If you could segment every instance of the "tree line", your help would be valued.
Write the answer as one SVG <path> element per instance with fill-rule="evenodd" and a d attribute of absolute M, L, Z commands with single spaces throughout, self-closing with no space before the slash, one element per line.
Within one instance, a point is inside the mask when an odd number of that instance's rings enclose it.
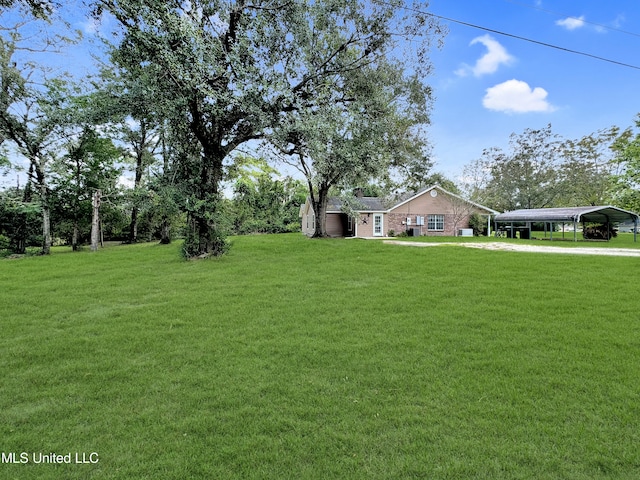
<path fill-rule="evenodd" d="M 428 53 L 432 43 L 440 42 L 444 32 L 433 16 L 408 14 L 400 6 L 384 3 L 364 5 L 356 0 L 317 2 L 281 0 L 168 2 L 157 0 L 96 0 L 89 3 L 94 19 L 109 17 L 116 26 L 106 42 L 100 76 L 75 82 L 61 75 L 53 77 L 33 61 L 19 54 L 34 48 L 26 45 L 19 26 L 3 25 L 1 46 L 0 140 L 28 161 L 29 184 L 4 193 L 14 205 L 21 202 L 20 218 L 30 217 L 37 205 L 41 219 L 42 252 L 47 254 L 63 223 L 79 238 L 82 221 L 86 221 L 90 195 L 94 208 L 112 206 L 116 212 L 126 196 L 130 214 L 127 238 L 134 242 L 149 204 L 166 242 L 170 223 L 181 217 L 186 257 L 218 255 L 226 251 L 229 217 L 224 188 L 237 180 L 236 199 L 250 204 L 258 195 L 280 195 L 288 198 L 300 191 L 296 183 L 286 179 L 277 186 L 263 174 L 249 185 L 244 178 L 233 179 L 246 149 L 259 149 L 264 155 L 300 170 L 317 215 L 316 235 L 325 235 L 324 216 L 329 192 L 374 180 L 390 184 L 401 179 L 418 179 L 432 167 L 423 133 L 432 101 L 432 90 L 424 81 L 431 68 Z M 38 22 L 50 22 L 55 10 L 47 0 L 7 1 L 0 8 L 24 8 Z M 135 175 L 128 194 L 118 191 L 117 175 L 128 161 Z M 62 37 L 46 38 L 44 50 L 64 41 Z M 410 65 L 401 49 L 406 41 L 412 50 Z M 70 212 L 63 222 L 58 217 L 61 211 Z M 248 230 L 235 218 L 236 229 Z M 277 230 L 272 224 L 256 229 Z M 258 214 L 251 221 L 261 224 Z"/>
<path fill-rule="evenodd" d="M 508 150 L 495 147 L 486 149 L 480 158 L 467 165 L 464 170 L 462 188 L 470 198 L 499 211 L 534 208 L 613 205 L 636 212 L 640 211 L 639 183 L 640 177 L 640 115 L 633 126 L 624 129 L 614 126 L 584 136 L 578 139 L 565 139 L 553 132 L 551 124 L 539 129 L 526 129 L 523 133 L 511 135 Z"/>

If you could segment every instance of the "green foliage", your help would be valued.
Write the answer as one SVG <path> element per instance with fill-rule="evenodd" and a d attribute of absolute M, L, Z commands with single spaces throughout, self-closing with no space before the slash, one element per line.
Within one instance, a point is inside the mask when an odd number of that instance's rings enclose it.
<path fill-rule="evenodd" d="M 49 177 L 52 160 L 60 154 L 61 145 L 78 127 L 72 106 L 74 96 L 79 88 L 62 77 L 52 78 L 46 73 L 44 68 L 31 61 L 19 62 L 15 54 L 19 49 L 17 45 L 22 39 L 20 32 L 9 29 L 8 37 L 0 39 L 0 76 L 2 80 L 0 87 L 0 138 L 12 144 L 16 153 L 23 156 L 29 162 L 29 175 L 34 184 L 34 191 L 39 197 L 42 216 L 42 254 L 48 254 L 52 243 L 50 218 Z"/>
<path fill-rule="evenodd" d="M 234 188 L 234 194 L 230 209 L 230 213 L 233 219 L 233 232 L 237 234 L 266 233 L 283 233 L 296 231 L 300 230 L 299 215 L 299 206 L 305 202 L 306 190 L 303 183 L 288 177 L 283 180 L 275 180 L 271 177 L 272 171 L 263 172 L 255 176 L 242 176 L 236 182 Z"/>
<path fill-rule="evenodd" d="M 165 243 L 169 243 L 180 231 L 184 229 L 184 223 L 181 219 L 181 213 L 182 197 L 180 189 L 175 186 L 165 184 L 164 177 L 160 177 L 151 180 L 146 191 L 141 191 L 141 199 L 139 202 L 141 213 L 138 228 L 140 237 L 150 240 L 157 239 Z M 167 237 L 163 239 L 163 227 L 168 228 Z"/>
<path fill-rule="evenodd" d="M 549 124 L 546 128 L 537 130 L 527 129 L 521 135 L 511 135 L 510 151 L 505 152 L 498 148 L 485 149 L 482 158 L 465 167 L 464 176 L 467 180 L 465 190 L 469 198 L 501 211 L 523 208 L 534 208 L 614 204 L 627 208 L 632 205 L 634 196 L 633 179 L 625 174 L 615 175 L 614 170 L 625 171 L 628 164 L 633 172 L 633 163 L 628 163 L 624 152 L 632 137 L 631 128 L 621 133 L 618 127 L 610 127 L 574 140 L 563 139 L 553 133 Z M 627 152 L 633 156 L 633 148 Z"/>
<path fill-rule="evenodd" d="M 469 225 L 473 230 L 473 236 L 483 236 L 487 234 L 487 222 L 486 218 L 481 215 L 476 213 L 472 213 L 469 218 Z"/>
<path fill-rule="evenodd" d="M 53 11 L 55 3 L 53 1 L 45 0 L 0 0 L 0 13 L 5 9 L 11 8 L 16 5 L 19 5 L 22 9 L 26 9 L 33 17 L 47 20 Z"/>
<path fill-rule="evenodd" d="M 338 172 L 350 171 L 361 178 L 380 172 L 366 157 L 385 157 L 385 162 L 398 162 L 407 168 L 420 149 L 422 136 L 413 127 L 427 121 L 427 108 L 411 108 L 428 104 L 431 90 L 420 82 L 430 68 L 426 55 L 432 35 L 441 33 L 435 17 L 423 15 L 405 16 L 399 7 L 391 4 L 364 5 L 356 0 L 325 3 L 276 0 L 268 5 L 198 0 L 184 3 L 128 0 L 114 1 L 97 1 L 96 11 L 108 11 L 123 28 L 110 55 L 116 70 L 141 81 L 134 84 L 144 105 L 169 123 L 175 138 L 194 147 L 195 155 L 186 158 L 188 174 L 186 194 L 201 202 L 219 194 L 224 176 L 224 163 L 231 161 L 238 147 L 252 140 L 279 137 L 280 144 L 289 142 L 289 135 L 308 122 L 320 128 L 309 142 L 317 152 L 322 150 L 322 143 L 327 137 L 344 163 L 350 157 L 358 160 L 352 169 L 340 167 Z M 413 40 L 416 53 L 411 78 L 400 73 L 394 50 L 396 34 Z M 191 237 L 220 237 L 221 231 L 206 232 L 206 228 L 216 228 L 216 222 L 207 221 L 205 210 L 191 208 L 189 227 L 198 229 Z M 350 108 L 353 113 L 367 104 L 370 116 L 379 119 L 376 131 L 363 128 L 343 113 Z M 351 155 L 340 145 L 347 139 L 353 140 Z M 373 140 L 390 148 L 385 151 L 370 147 Z M 392 128 L 382 128 L 384 120 L 404 134 L 399 136 Z M 408 170 L 424 166 L 423 155 Z M 213 248 L 210 241 L 199 241 L 199 248 Z"/>
<path fill-rule="evenodd" d="M 230 227 L 230 219 L 228 209 L 224 201 L 220 195 L 207 195 L 204 201 L 193 196 L 187 199 L 188 219 L 187 218 L 188 230 L 182 248 L 182 254 L 186 259 L 195 258 L 203 258 L 222 255 L 228 251 L 230 244 L 227 239 Z"/>
<path fill-rule="evenodd" d="M 616 155 L 615 161 L 620 172 L 615 178 L 614 198 L 619 205 L 634 212 L 640 212 L 640 133 L 630 128 L 622 132 L 618 137 L 612 147 Z M 636 121 L 636 129 L 640 127 L 640 114 Z"/>
<path fill-rule="evenodd" d="M 551 125 L 541 129 L 527 129 L 520 135 L 512 134 L 510 138 L 510 151 L 506 152 L 499 148 L 486 149 L 480 162 L 481 169 L 489 172 L 488 182 L 484 188 L 484 200 L 488 206 L 499 211 L 508 211 L 523 208 L 542 208 L 552 206 L 560 191 L 557 172 L 560 156 L 560 138 L 552 132 Z"/>
<path fill-rule="evenodd" d="M 122 151 L 114 145 L 110 139 L 100 136 L 94 129 L 85 127 L 78 140 L 69 144 L 67 154 L 57 159 L 53 166 L 55 173 L 51 181 L 52 190 L 50 202 L 55 235 L 64 238 L 75 247 L 80 243 L 89 239 L 92 214 L 91 198 L 95 190 L 100 189 L 107 206 L 110 197 L 116 197 L 117 193 L 116 181 L 122 171 L 114 165 L 122 158 Z M 103 229 L 110 230 L 110 225 L 103 222 Z"/>
<path fill-rule="evenodd" d="M 612 203 L 612 192 L 614 185 L 613 171 L 614 167 L 612 146 L 619 133 L 617 126 L 582 137 L 578 140 L 569 140 L 562 143 L 563 157 L 558 173 L 560 180 L 560 193 L 555 206 L 606 205 Z"/>
<path fill-rule="evenodd" d="M 41 244 L 42 240 L 42 234 L 40 217 L 41 213 L 41 209 L 38 203 L 25 200 L 25 197 L 29 197 L 30 185 L 25 189 L 8 189 L 4 191 L 0 191 L 0 234 L 7 238 L 9 242 L 5 248 L 9 249 L 11 252 L 20 254 L 25 253 L 27 247 Z"/>

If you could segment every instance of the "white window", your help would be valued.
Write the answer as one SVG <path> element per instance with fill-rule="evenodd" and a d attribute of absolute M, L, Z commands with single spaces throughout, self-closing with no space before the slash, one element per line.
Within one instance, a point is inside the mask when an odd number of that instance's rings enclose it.
<path fill-rule="evenodd" d="M 430 231 L 444 231 L 444 215 L 436 214 L 438 215 L 427 215 L 427 229 Z"/>
<path fill-rule="evenodd" d="M 347 229 L 350 233 L 353 229 L 353 217 L 349 216 L 348 215 Z"/>

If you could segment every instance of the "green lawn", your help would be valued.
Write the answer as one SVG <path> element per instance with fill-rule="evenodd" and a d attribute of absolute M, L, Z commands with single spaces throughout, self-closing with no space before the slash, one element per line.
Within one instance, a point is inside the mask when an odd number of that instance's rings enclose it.
<path fill-rule="evenodd" d="M 52 256 L 0 261 L 0 431 L 3 453 L 98 453 L 96 464 L 0 464 L 0 478 L 101 479 L 277 478 L 432 479 L 640 479 L 640 338 L 637 258 L 558 255 L 488 251 L 448 246 L 414 249 L 361 240 L 311 240 L 295 235 L 234 237 L 231 252 L 222 259 L 192 262 L 181 261 L 178 246 L 141 245 L 110 247 L 96 254 L 57 249 Z"/>

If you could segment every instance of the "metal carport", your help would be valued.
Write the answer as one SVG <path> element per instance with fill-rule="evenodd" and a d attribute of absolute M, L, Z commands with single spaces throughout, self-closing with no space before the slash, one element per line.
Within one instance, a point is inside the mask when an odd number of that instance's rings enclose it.
<path fill-rule="evenodd" d="M 548 223 L 551 225 L 558 223 L 572 223 L 574 228 L 574 241 L 577 241 L 577 229 L 578 223 L 592 222 L 610 225 L 620 223 L 627 221 L 632 221 L 634 225 L 634 242 L 637 241 L 637 229 L 640 218 L 636 213 L 612 206 L 586 206 L 582 207 L 570 207 L 515 210 L 496 215 L 494 219 L 497 228 L 497 223 L 510 223 L 513 230 L 513 223 L 525 223 L 530 232 L 532 223 Z"/>

